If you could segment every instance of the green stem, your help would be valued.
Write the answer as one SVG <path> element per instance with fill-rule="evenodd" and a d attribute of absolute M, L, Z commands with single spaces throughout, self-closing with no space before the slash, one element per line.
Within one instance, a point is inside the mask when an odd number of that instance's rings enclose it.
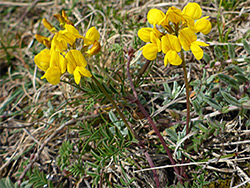
<path fill-rule="evenodd" d="M 116 110 L 122 120 L 125 124 L 128 130 L 130 131 L 134 138 L 135 138 L 134 133 L 128 123 L 122 112 L 120 110 L 115 102 L 112 98 L 107 92 L 105 89 L 100 83 L 94 76 L 91 77 L 92 79 L 102 91 L 104 94 L 112 104 L 113 106 Z"/>
<path fill-rule="evenodd" d="M 187 75 L 186 65 L 184 55 L 184 53 L 182 49 L 181 52 L 182 64 L 184 73 L 184 77 L 186 92 L 186 105 L 187 110 L 186 125 L 186 135 L 190 134 L 189 133 L 189 129 L 190 115 L 190 102 L 189 97 L 190 99 L 189 94 L 189 85 Z"/>

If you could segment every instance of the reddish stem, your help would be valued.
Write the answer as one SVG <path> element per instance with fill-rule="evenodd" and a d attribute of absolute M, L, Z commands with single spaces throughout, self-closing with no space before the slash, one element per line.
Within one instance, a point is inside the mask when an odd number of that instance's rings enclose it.
<path fill-rule="evenodd" d="M 156 125 L 148 113 L 143 106 L 139 100 L 138 96 L 133 83 L 132 80 L 130 73 L 130 63 L 132 59 L 133 55 L 133 53 L 130 53 L 128 57 L 127 68 L 127 73 L 131 88 L 133 92 L 133 94 L 135 98 L 134 102 L 137 104 L 141 111 L 148 120 L 149 123 L 152 127 L 156 134 L 160 140 L 160 141 L 164 148 L 169 158 L 172 165 L 174 165 L 176 164 L 173 158 L 172 154 L 170 150 L 166 144 L 165 140 L 164 139 L 160 133 Z M 178 167 L 174 167 L 174 171 L 176 172 L 179 181 L 182 182 L 182 179 L 180 175 L 179 169 Z"/>

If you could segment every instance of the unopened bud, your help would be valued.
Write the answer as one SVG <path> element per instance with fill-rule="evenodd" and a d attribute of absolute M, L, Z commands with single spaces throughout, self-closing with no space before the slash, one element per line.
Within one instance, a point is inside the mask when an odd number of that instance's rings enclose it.
<path fill-rule="evenodd" d="M 62 15 L 57 13 L 58 14 L 54 14 L 54 16 L 60 23 L 60 25 L 64 26 L 66 22 L 66 21 L 63 17 Z"/>
<path fill-rule="evenodd" d="M 65 12 L 66 11 L 62 10 L 62 16 L 67 24 L 74 26 L 73 22 L 71 22 L 68 18 L 68 17 Z"/>
<path fill-rule="evenodd" d="M 95 41 L 93 45 L 87 52 L 88 54 L 92 56 L 93 55 L 98 54 L 96 53 L 100 52 L 101 48 L 101 46 L 99 42 L 97 41 Z"/>
<path fill-rule="evenodd" d="M 46 27 L 50 32 L 55 33 L 57 31 L 55 27 L 49 22 L 44 18 L 43 18 L 42 22 L 45 28 Z"/>
<path fill-rule="evenodd" d="M 41 36 L 43 35 L 35 34 L 35 37 L 37 41 L 43 44 L 47 47 L 50 48 L 51 46 L 51 39 L 47 37 Z"/>

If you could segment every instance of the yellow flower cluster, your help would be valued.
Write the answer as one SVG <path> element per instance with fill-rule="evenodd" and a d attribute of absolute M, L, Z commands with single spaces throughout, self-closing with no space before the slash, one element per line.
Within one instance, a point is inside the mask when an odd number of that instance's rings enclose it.
<path fill-rule="evenodd" d="M 164 62 L 165 66 L 169 63 L 173 65 L 180 65 L 182 62 L 182 60 L 178 54 L 182 49 L 186 51 L 191 50 L 194 55 L 196 59 L 200 60 L 203 56 L 203 51 L 199 46 L 208 46 L 208 44 L 197 40 L 196 33 L 200 33 L 207 34 L 211 31 L 211 24 L 207 17 L 202 17 L 202 11 L 200 6 L 196 3 L 189 3 L 181 10 L 175 7 L 170 7 L 165 15 L 160 9 L 152 9 L 148 12 L 147 17 L 148 22 L 153 25 L 153 28 L 142 28 L 138 31 L 138 35 L 141 40 L 148 43 L 141 48 L 144 57 L 149 60 L 153 60 L 157 58 L 157 53 L 162 51 L 165 55 Z"/>
<path fill-rule="evenodd" d="M 54 85 L 59 84 L 61 75 L 68 71 L 69 73 L 74 75 L 74 80 L 78 85 L 82 76 L 88 77 L 92 76 L 89 70 L 86 69 L 87 63 L 85 57 L 88 57 L 94 55 L 100 51 L 101 47 L 99 41 L 100 35 L 95 27 L 90 28 L 86 33 L 85 37 L 79 34 L 79 31 L 75 28 L 73 24 L 68 18 L 64 11 L 62 11 L 62 15 L 58 14 L 54 15 L 60 23 L 60 26 L 64 29 L 59 31 L 54 27 L 45 19 L 42 20 L 43 24 L 50 32 L 54 34 L 52 38 L 46 37 L 36 34 L 35 38 L 41 43 L 48 47 L 35 56 L 34 61 L 37 66 L 46 73 L 41 78 L 46 78 L 48 82 Z M 83 40 L 80 49 L 77 49 L 76 44 L 76 39 Z"/>

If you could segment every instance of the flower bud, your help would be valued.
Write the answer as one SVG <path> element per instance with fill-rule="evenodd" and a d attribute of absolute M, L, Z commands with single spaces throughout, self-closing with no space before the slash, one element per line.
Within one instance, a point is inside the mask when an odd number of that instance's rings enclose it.
<path fill-rule="evenodd" d="M 51 39 L 47 37 L 41 36 L 43 35 L 35 34 L 35 36 L 36 40 L 44 45 L 49 48 L 51 47 Z"/>
<path fill-rule="evenodd" d="M 86 53 L 90 55 L 91 56 L 97 54 L 99 51 L 100 53 L 101 47 L 101 46 L 99 42 L 97 41 L 95 41 L 93 45 Z"/>
<path fill-rule="evenodd" d="M 49 22 L 44 18 L 43 18 L 42 22 L 45 28 L 46 27 L 50 32 L 55 33 L 57 31 L 55 27 Z"/>

